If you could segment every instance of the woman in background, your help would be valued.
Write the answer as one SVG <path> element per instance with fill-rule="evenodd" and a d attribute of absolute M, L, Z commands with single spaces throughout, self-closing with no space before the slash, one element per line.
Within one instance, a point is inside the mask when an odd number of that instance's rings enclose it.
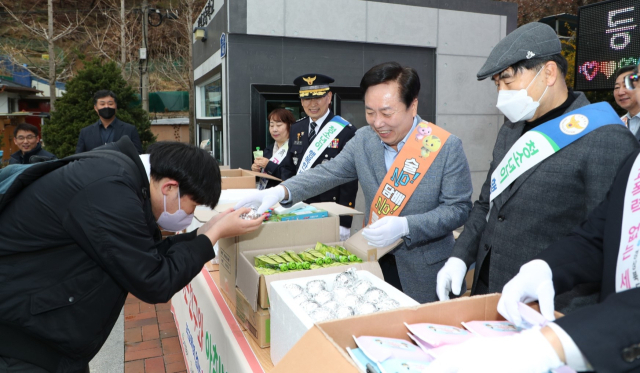
<path fill-rule="evenodd" d="M 252 171 L 260 172 L 264 172 L 275 177 L 282 179 L 280 165 L 282 161 L 286 156 L 288 151 L 289 132 L 291 125 L 295 120 L 292 113 L 288 110 L 283 108 L 276 108 L 268 115 L 269 123 L 269 130 L 272 137 L 275 141 L 274 147 L 267 147 L 263 152 L 263 157 L 257 157 L 251 167 Z M 258 187 L 260 190 L 278 185 L 278 181 L 261 178 Z"/>

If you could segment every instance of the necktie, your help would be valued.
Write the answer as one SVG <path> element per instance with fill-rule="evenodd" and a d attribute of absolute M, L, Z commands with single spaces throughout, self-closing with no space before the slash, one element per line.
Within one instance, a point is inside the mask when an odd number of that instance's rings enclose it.
<path fill-rule="evenodd" d="M 317 123 L 313 122 L 310 123 L 310 128 L 311 128 L 309 132 L 309 142 L 311 142 L 315 136 L 316 135 L 316 131 Z"/>

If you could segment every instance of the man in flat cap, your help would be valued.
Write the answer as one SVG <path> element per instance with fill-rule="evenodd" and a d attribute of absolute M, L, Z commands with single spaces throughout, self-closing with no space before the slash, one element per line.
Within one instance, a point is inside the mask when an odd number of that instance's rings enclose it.
<path fill-rule="evenodd" d="M 322 74 L 312 73 L 299 76 L 294 82 L 299 88 L 299 95 L 302 105 L 307 116 L 299 120 L 291 126 L 287 157 L 282 162 L 282 179 L 286 180 L 295 175 L 304 173 L 310 169 L 335 158 L 355 134 L 356 128 L 341 117 L 335 115 L 329 108 L 332 98 L 329 84 L 335 82 L 332 78 Z M 305 200 L 305 203 L 334 202 L 354 209 L 358 185 L 358 181 L 351 181 Z M 352 221 L 352 217 L 343 215 L 340 219 L 340 234 L 343 241 L 349 238 Z"/>
<path fill-rule="evenodd" d="M 449 291 L 459 294 L 464 277 L 470 265 L 476 263 L 472 295 L 499 292 L 521 267 L 553 242 L 570 233 L 604 198 L 618 169 L 629 154 L 640 146 L 608 103 L 590 104 L 584 94 L 567 88 L 565 81 L 567 62 L 561 54 L 561 43 L 552 28 L 542 23 L 530 23 L 515 30 L 496 45 L 477 75 L 478 80 L 490 78 L 495 82 L 498 93 L 497 107 L 507 117 L 498 134 L 488 175 L 450 258 L 438 275 L 438 295 L 441 300 L 449 299 Z M 598 286 L 584 285 L 556 297 L 556 309 L 566 313 L 577 307 L 596 302 Z"/>

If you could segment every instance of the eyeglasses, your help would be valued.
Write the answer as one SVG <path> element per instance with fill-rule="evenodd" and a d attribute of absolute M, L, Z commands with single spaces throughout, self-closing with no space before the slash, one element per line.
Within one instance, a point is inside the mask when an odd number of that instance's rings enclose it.
<path fill-rule="evenodd" d="M 632 90 L 636 88 L 638 80 L 640 80 L 640 75 L 638 74 L 632 74 L 625 77 L 625 85 L 627 89 Z"/>
<path fill-rule="evenodd" d="M 27 136 L 19 136 L 15 138 L 19 141 L 29 140 L 30 141 L 35 139 L 37 137 L 34 135 L 31 135 Z"/>

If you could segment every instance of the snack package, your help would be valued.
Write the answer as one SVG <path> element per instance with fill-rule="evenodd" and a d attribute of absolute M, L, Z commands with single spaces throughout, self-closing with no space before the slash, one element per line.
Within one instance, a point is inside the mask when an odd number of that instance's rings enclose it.
<path fill-rule="evenodd" d="M 539 326 L 541 328 L 545 326 L 549 321 L 543 316 L 538 312 L 525 304 L 519 301 L 518 308 L 524 323 L 524 329 L 529 329 L 535 326 Z"/>
<path fill-rule="evenodd" d="M 430 355 L 430 350 L 432 350 L 434 346 L 429 345 L 429 344 L 418 337 L 410 333 L 407 333 L 408 335 L 416 344 L 423 352 Z"/>
<path fill-rule="evenodd" d="M 356 365 L 362 372 L 367 373 L 380 373 L 376 364 L 363 353 L 361 349 L 358 348 L 354 349 L 347 347 L 346 349 L 348 353 L 351 357 Z M 369 370 L 366 369 L 369 368 Z"/>
<path fill-rule="evenodd" d="M 430 363 L 422 361 L 414 361 L 402 359 L 389 359 L 383 362 L 378 363 L 381 373 L 421 373 L 428 372 L 428 367 Z"/>
<path fill-rule="evenodd" d="M 259 149 L 261 148 L 257 146 L 255 151 L 253 151 L 254 161 L 256 158 L 263 157 L 263 151 Z"/>
<path fill-rule="evenodd" d="M 410 325 L 406 323 L 405 324 L 409 331 L 419 338 L 435 348 L 445 345 L 461 343 L 474 336 L 468 331 L 457 327 L 445 325 L 425 323 L 412 324 Z"/>
<path fill-rule="evenodd" d="M 474 334 L 479 336 L 490 337 L 499 337 L 512 335 L 517 334 L 524 329 L 517 327 L 513 324 L 507 321 L 470 321 L 468 322 L 462 322 L 462 325 L 468 330 Z"/>
<path fill-rule="evenodd" d="M 369 336 L 354 337 L 354 339 L 357 345 L 368 358 L 376 362 L 382 362 L 392 358 L 410 361 L 419 361 L 428 362 L 432 360 L 430 356 L 426 354 L 417 346 L 405 340 L 392 338 Z"/>

